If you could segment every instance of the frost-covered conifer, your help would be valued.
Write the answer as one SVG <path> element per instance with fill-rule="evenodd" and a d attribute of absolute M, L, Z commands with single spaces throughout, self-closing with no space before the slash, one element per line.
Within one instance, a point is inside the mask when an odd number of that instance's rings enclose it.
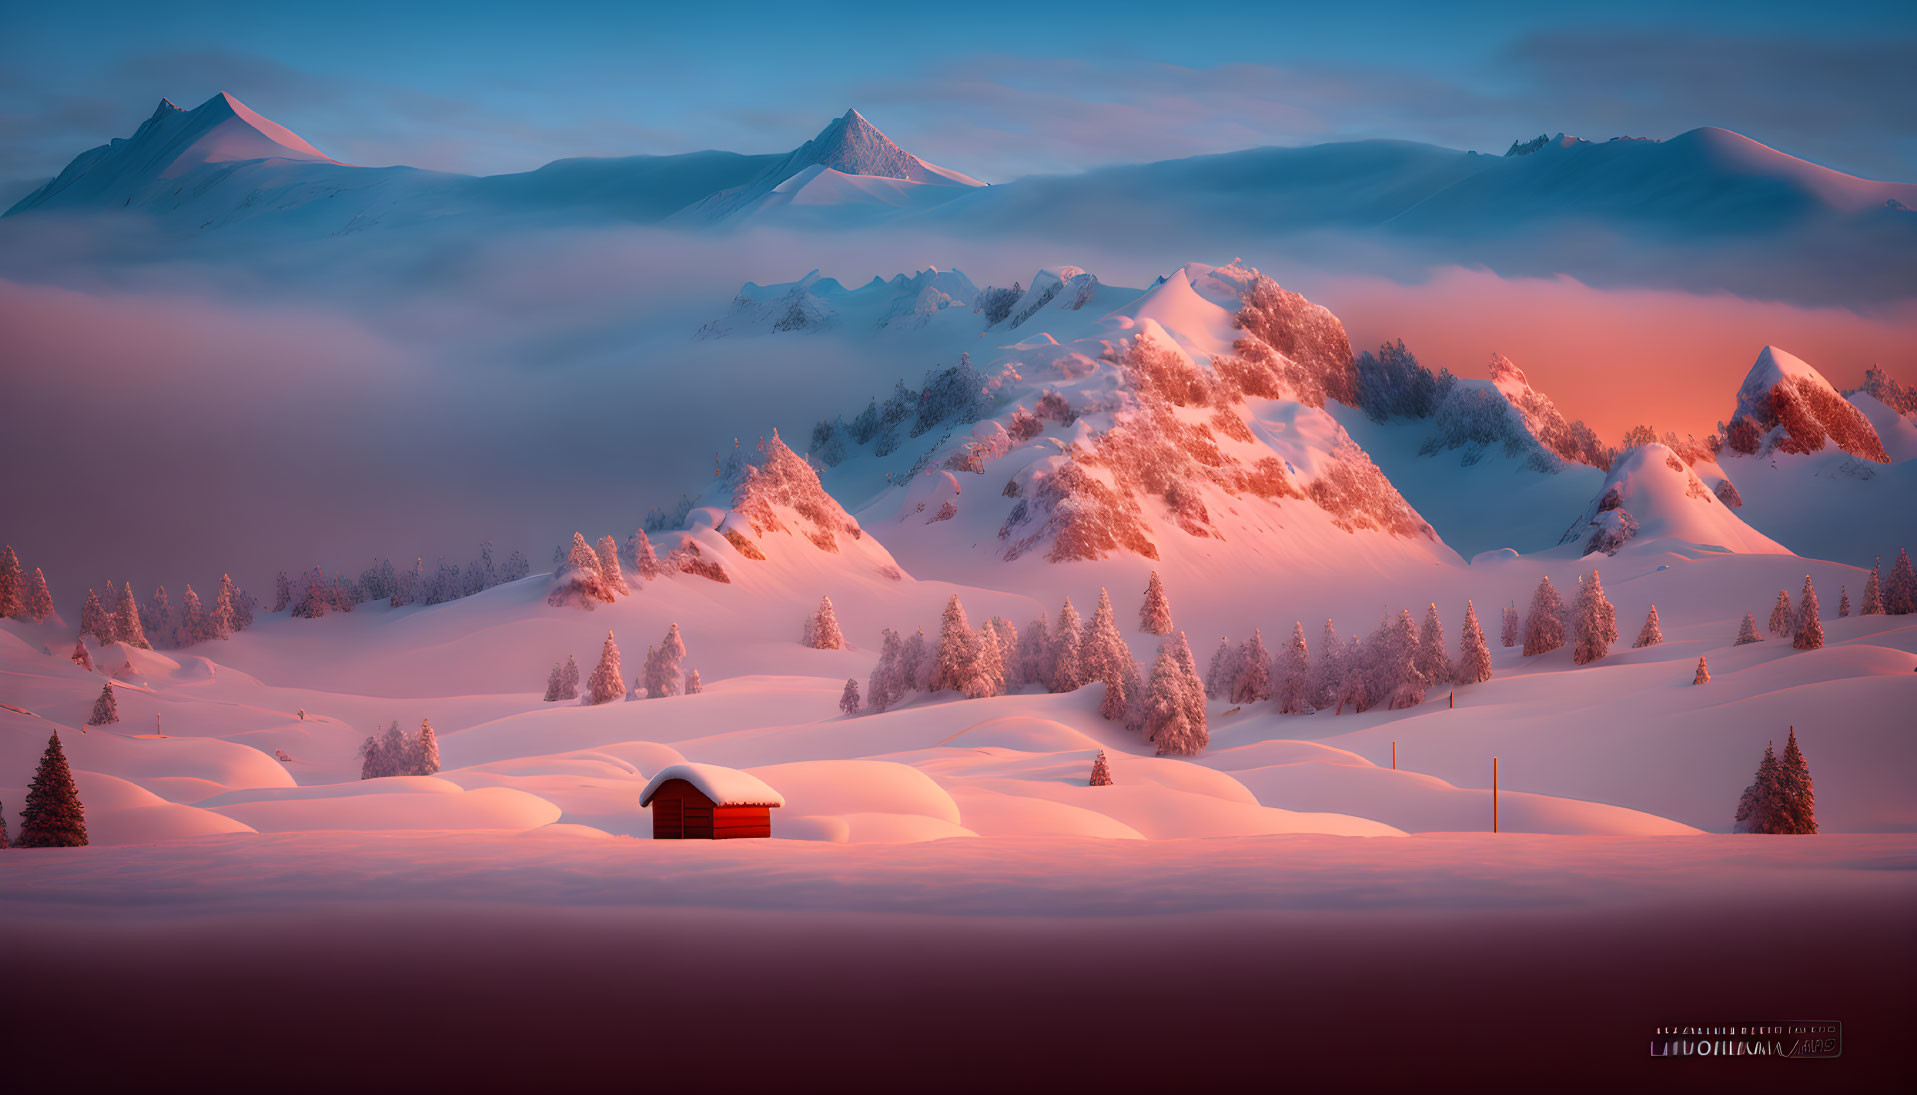
<path fill-rule="evenodd" d="M 1396 710 L 1415 706 L 1423 702 L 1429 683 L 1418 666 L 1419 643 L 1417 626 L 1407 610 L 1403 610 L 1385 628 L 1383 641 L 1378 648 L 1373 667 L 1376 684 L 1374 694 L 1377 699 L 1388 702 L 1390 708 Z"/>
<path fill-rule="evenodd" d="M 898 702 L 909 688 L 902 666 L 903 643 L 896 631 L 886 627 L 882 632 L 880 656 L 869 679 L 866 692 L 869 704 L 874 711 L 883 712 Z"/>
<path fill-rule="evenodd" d="M 1360 712 L 1370 707 L 1374 701 L 1368 652 L 1365 643 L 1354 634 L 1345 645 L 1337 662 L 1340 673 L 1339 709 L 1349 706 L 1354 712 Z"/>
<path fill-rule="evenodd" d="M 1883 588 L 1883 605 L 1885 613 L 1893 615 L 1910 614 L 1917 611 L 1917 573 L 1906 550 L 1901 548 L 1890 576 Z"/>
<path fill-rule="evenodd" d="M 556 702 L 561 699 L 561 693 L 563 689 L 563 669 L 561 663 L 555 661 L 549 674 L 547 685 L 543 698 L 543 702 Z"/>
<path fill-rule="evenodd" d="M 94 669 L 94 665 L 83 638 L 77 638 L 71 659 L 76 663 L 89 672 Z"/>
<path fill-rule="evenodd" d="M 626 694 L 626 687 L 623 680 L 619 649 L 610 629 L 602 648 L 602 657 L 587 681 L 586 705 L 598 705 L 622 699 Z"/>
<path fill-rule="evenodd" d="M 1053 649 L 1047 613 L 1041 612 L 1019 635 L 1016 659 L 1016 670 L 1012 677 L 1018 685 L 1036 684 L 1049 688 L 1052 675 L 1049 657 Z"/>
<path fill-rule="evenodd" d="M 1564 607 L 1561 598 L 1547 577 L 1541 579 L 1525 622 L 1523 655 L 1528 657 L 1553 651 L 1564 645 Z"/>
<path fill-rule="evenodd" d="M 282 570 L 277 573 L 275 588 L 275 598 L 272 611 L 276 613 L 286 611 L 290 606 L 292 599 L 292 588 L 290 580 L 286 572 Z"/>
<path fill-rule="evenodd" d="M 150 641 L 157 640 L 164 645 L 166 638 L 172 631 L 172 612 L 169 598 L 163 586 L 158 586 L 152 596 L 138 608 L 138 614 L 144 634 L 152 637 Z"/>
<path fill-rule="evenodd" d="M 1072 692 L 1088 683 L 1082 655 L 1082 631 L 1076 611 L 1067 598 L 1058 618 L 1058 624 L 1054 631 L 1050 661 L 1052 669 L 1049 688 L 1052 693 Z"/>
<path fill-rule="evenodd" d="M 839 702 L 839 707 L 843 714 L 849 717 L 856 716 L 860 713 L 860 696 L 857 681 L 849 678 L 846 683 Z"/>
<path fill-rule="evenodd" d="M 44 622 L 54 615 L 54 604 L 44 576 L 40 568 L 35 568 L 24 595 L 23 618 L 35 622 Z"/>
<path fill-rule="evenodd" d="M 614 597 L 612 588 L 608 585 L 597 554 L 580 533 L 575 532 L 571 548 L 567 557 L 554 574 L 553 585 L 547 599 L 549 604 L 555 606 L 576 605 L 590 610 L 600 603 L 612 603 Z"/>
<path fill-rule="evenodd" d="M 1768 630 L 1772 636 L 1780 638 L 1791 638 L 1796 630 L 1795 612 L 1787 591 L 1780 590 L 1768 622 Z"/>
<path fill-rule="evenodd" d="M 1753 615 L 1747 612 L 1741 624 L 1735 645 L 1744 645 L 1761 641 L 1761 637 L 1757 631 Z"/>
<path fill-rule="evenodd" d="M 704 691 L 699 669 L 693 668 L 686 671 L 683 682 L 683 695 L 695 695 Z"/>
<path fill-rule="evenodd" d="M 177 645 L 186 646 L 207 640 L 210 636 L 210 627 L 200 599 L 189 584 L 183 594 L 176 640 Z"/>
<path fill-rule="evenodd" d="M 634 532 L 628 541 L 628 548 L 633 560 L 635 572 L 643 579 L 649 581 L 658 577 L 661 571 L 661 567 L 653 547 L 643 528 Z"/>
<path fill-rule="evenodd" d="M 111 619 L 105 611 L 95 591 L 89 587 L 86 601 L 80 613 L 81 635 L 92 635 L 97 643 L 102 645 L 114 641 L 114 631 Z"/>
<path fill-rule="evenodd" d="M 1228 696 L 1231 685 L 1236 676 L 1235 656 L 1236 648 L 1232 645 L 1228 636 L 1222 636 L 1209 662 L 1204 684 L 1207 696 L 1212 699 L 1222 699 Z"/>
<path fill-rule="evenodd" d="M 1106 682 L 1107 690 L 1101 705 L 1101 713 L 1107 720 L 1129 720 L 1141 697 L 1143 685 L 1138 665 L 1116 624 L 1108 591 L 1101 589 L 1099 602 L 1092 620 L 1086 627 L 1081 653 L 1086 681 L 1097 680 Z"/>
<path fill-rule="evenodd" d="M 357 754 L 362 760 L 361 780 L 380 778 L 385 775 L 386 762 L 379 734 L 367 736 Z"/>
<path fill-rule="evenodd" d="M 686 650 L 678 625 L 674 621 L 659 646 L 649 650 L 644 670 L 647 698 L 660 698 L 683 693 L 684 671 L 682 665 Z"/>
<path fill-rule="evenodd" d="M 516 581 L 527 577 L 530 573 L 530 562 L 522 550 L 514 549 L 510 554 L 500 574 L 499 579 L 501 583 Z"/>
<path fill-rule="evenodd" d="M 0 553 L 0 618 L 23 618 L 25 602 L 21 566 L 12 547 L 8 544 Z"/>
<path fill-rule="evenodd" d="M 1161 644 L 1155 659 L 1142 703 L 1143 731 L 1147 740 L 1157 744 L 1160 755 L 1171 753 L 1190 736 L 1187 720 L 1188 703 L 1184 691 L 1183 675 L 1178 666 L 1176 656 L 1167 642 Z"/>
<path fill-rule="evenodd" d="M 409 769 L 411 744 L 396 720 L 391 722 L 381 741 L 381 751 L 383 762 L 382 776 L 401 776 L 411 774 Z"/>
<path fill-rule="evenodd" d="M 238 617 L 239 595 L 229 575 L 223 574 L 215 599 L 213 610 L 208 615 L 205 622 L 207 638 L 214 640 L 225 640 L 241 628 Z"/>
<path fill-rule="evenodd" d="M 998 641 L 1001 662 L 999 694 L 1004 694 L 1016 686 L 1016 665 L 1020 643 L 1020 637 L 1016 626 L 1003 616 L 994 616 L 986 623 L 994 632 Z"/>
<path fill-rule="evenodd" d="M 597 542 L 595 553 L 599 563 L 601 573 L 609 590 L 618 594 L 629 594 L 631 589 L 626 580 L 619 562 L 618 549 L 615 539 L 610 535 L 605 535 Z"/>
<path fill-rule="evenodd" d="M 1518 638 L 1520 631 L 1520 618 L 1514 605 L 1509 605 L 1502 610 L 1501 638 L 1501 646 L 1505 648 L 1511 648 L 1517 645 Z"/>
<path fill-rule="evenodd" d="M 1172 615 L 1163 584 L 1157 571 L 1152 570 L 1140 610 L 1140 629 L 1143 634 L 1168 635 L 1173 629 Z"/>
<path fill-rule="evenodd" d="M 989 621 L 978 629 L 976 640 L 977 658 L 974 678 L 964 690 L 968 698 L 980 698 L 1002 694 L 1004 690 L 1004 655 L 999 631 Z"/>
<path fill-rule="evenodd" d="M 1240 705 L 1262 702 L 1272 698 L 1271 657 L 1262 642 L 1261 629 L 1254 628 L 1253 636 L 1244 643 L 1236 655 L 1237 671 L 1230 689 L 1229 702 Z"/>
<path fill-rule="evenodd" d="M 1451 681 L 1454 671 L 1446 649 L 1447 645 L 1441 621 L 1435 603 L 1430 603 L 1418 638 L 1417 663 L 1419 672 L 1428 685 Z"/>
<path fill-rule="evenodd" d="M 823 595 L 818 608 L 805 622 L 801 644 L 814 649 L 837 650 L 846 648 L 830 597 Z"/>
<path fill-rule="evenodd" d="M 959 597 L 955 593 L 949 599 L 942 616 L 931 681 L 931 691 L 964 691 L 976 673 L 979 654 L 977 634 L 973 630 Z"/>
<path fill-rule="evenodd" d="M 1610 645 L 1618 638 L 1614 608 L 1605 596 L 1598 572 L 1593 570 L 1588 579 L 1582 581 L 1574 607 L 1574 664 L 1586 664 L 1606 656 Z"/>
<path fill-rule="evenodd" d="M 1697 685 L 1708 683 L 1711 679 L 1708 671 L 1707 660 L 1705 656 L 1700 656 L 1700 660 L 1698 664 L 1694 678 L 1693 685 Z"/>
<path fill-rule="evenodd" d="M 1340 663 L 1344 648 L 1337 635 L 1332 620 L 1327 618 L 1320 643 L 1318 659 L 1314 665 L 1311 688 L 1313 705 L 1321 709 L 1334 708 L 1341 698 L 1344 672 Z"/>
<path fill-rule="evenodd" d="M 1088 783 L 1089 786 L 1107 786 L 1112 785 L 1112 780 L 1104 750 L 1100 749 L 1096 754 Z"/>
<path fill-rule="evenodd" d="M 86 721 L 86 725 L 108 725 L 119 721 L 116 699 L 110 683 L 104 686 Z"/>
<path fill-rule="evenodd" d="M 1797 650 L 1818 650 L 1823 645 L 1824 637 L 1818 600 L 1810 576 L 1806 574 L 1800 605 L 1795 615 L 1796 629 L 1793 636 L 1793 645 Z"/>
<path fill-rule="evenodd" d="M 123 586 L 117 609 L 113 618 L 113 626 L 115 630 L 115 640 L 136 648 L 151 649 L 151 645 L 144 632 L 137 602 L 131 588 L 131 583 L 127 582 Z"/>
<path fill-rule="evenodd" d="M 1814 796 L 1812 779 L 1805 759 L 1796 740 L 1793 726 L 1789 731 L 1786 748 L 1779 764 L 1779 779 L 1780 793 L 1772 814 L 1773 832 L 1794 835 L 1814 835 L 1819 831 L 1814 812 Z"/>
<path fill-rule="evenodd" d="M 581 675 L 574 656 L 568 655 L 566 662 L 561 674 L 560 687 L 560 699 L 567 700 L 579 698 L 579 688 Z"/>
<path fill-rule="evenodd" d="M 1733 833 L 1770 834 L 1773 830 L 1773 817 L 1782 789 L 1781 772 L 1772 744 L 1768 744 L 1753 781 L 1742 794 L 1734 818 Z"/>
<path fill-rule="evenodd" d="M 1860 608 L 1861 615 L 1883 614 L 1884 610 L 1879 572 L 1881 560 L 1874 560 L 1872 569 L 1867 579 Z"/>
<path fill-rule="evenodd" d="M 1462 685 L 1484 682 L 1492 677 L 1491 656 L 1472 602 L 1468 600 L 1466 617 L 1461 629 L 1460 654 L 1453 677 L 1454 682 Z"/>
<path fill-rule="evenodd" d="M 1847 592 L 1847 585 L 1840 585 L 1840 601 L 1838 614 L 1839 618 L 1847 618 L 1851 613 L 1851 607 Z"/>
<path fill-rule="evenodd" d="M 1281 714 L 1311 714 L 1315 709 L 1311 695 L 1311 671 L 1308 646 L 1302 622 L 1294 623 L 1294 633 L 1282 657 L 1277 687 Z"/>
<path fill-rule="evenodd" d="M 415 564 L 410 570 L 402 571 L 396 576 L 395 590 L 390 601 L 391 607 L 403 607 L 419 603 L 426 598 L 427 594 L 423 565 L 423 558 L 416 557 Z"/>
<path fill-rule="evenodd" d="M 915 628 L 914 634 L 906 639 L 901 663 L 905 671 L 909 689 L 919 691 L 931 691 L 931 679 L 937 663 L 934 654 L 922 628 Z"/>
<path fill-rule="evenodd" d="M 1662 643 L 1663 639 L 1657 610 L 1654 603 L 1650 608 L 1639 635 L 1632 645 L 1634 649 L 1657 645 Z"/>
<path fill-rule="evenodd" d="M 88 842 L 83 807 L 59 738 L 57 733 L 51 735 L 26 796 L 21 818 L 21 829 L 14 846 L 21 848 L 85 846 Z"/>
<path fill-rule="evenodd" d="M 421 727 L 410 748 L 410 774 L 422 776 L 435 775 L 440 769 L 440 754 L 435 731 L 432 727 L 429 719 L 423 719 Z"/>

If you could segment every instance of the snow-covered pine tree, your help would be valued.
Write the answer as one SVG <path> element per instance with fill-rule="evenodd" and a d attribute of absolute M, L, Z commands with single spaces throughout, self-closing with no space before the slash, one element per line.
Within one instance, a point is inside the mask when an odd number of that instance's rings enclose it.
<path fill-rule="evenodd" d="M 1847 618 L 1851 613 L 1851 607 L 1847 592 L 1847 585 L 1840 585 L 1840 602 L 1838 614 L 1839 618 Z"/>
<path fill-rule="evenodd" d="M 683 695 L 695 695 L 704 691 L 699 670 L 695 668 L 686 670 L 683 681 Z"/>
<path fill-rule="evenodd" d="M 1036 684 L 1049 689 L 1052 673 L 1048 657 L 1053 647 L 1051 640 L 1048 615 L 1043 611 L 1020 633 L 1016 660 L 1016 671 L 1012 677 L 1018 685 Z"/>
<path fill-rule="evenodd" d="M 23 615 L 24 603 L 24 592 L 21 565 L 11 545 L 7 545 L 0 553 L 0 618 L 18 618 Z"/>
<path fill-rule="evenodd" d="M 1417 664 L 1420 674 L 1428 685 L 1451 681 L 1455 672 L 1449 658 L 1442 624 L 1435 603 L 1429 603 L 1427 613 L 1418 637 Z"/>
<path fill-rule="evenodd" d="M 40 568 L 35 568 L 26 589 L 23 608 L 24 618 L 34 622 L 44 622 L 54 615 L 54 604 L 45 578 Z"/>
<path fill-rule="evenodd" d="M 85 846 L 88 841 L 83 807 L 57 732 L 51 735 L 27 793 L 21 819 L 21 828 L 15 847 L 24 848 Z"/>
<path fill-rule="evenodd" d="M 1355 633 L 1347 642 L 1338 661 L 1341 675 L 1338 710 L 1348 707 L 1355 712 L 1365 711 L 1375 702 L 1369 651 L 1363 641 Z"/>
<path fill-rule="evenodd" d="M 856 679 L 849 678 L 844 687 L 839 704 L 841 712 L 848 717 L 857 716 L 860 711 L 860 695 Z"/>
<path fill-rule="evenodd" d="M 381 750 L 383 762 L 383 770 L 381 774 L 387 776 L 400 776 L 410 774 L 409 765 L 411 745 L 406 735 L 399 727 L 396 719 L 390 724 L 381 741 Z"/>
<path fill-rule="evenodd" d="M 1795 616 L 1796 629 L 1793 636 L 1793 647 L 1800 650 L 1813 650 L 1822 648 L 1824 637 L 1819 604 L 1810 575 L 1806 574 L 1801 601 Z"/>
<path fill-rule="evenodd" d="M 1335 708 L 1341 698 L 1344 673 L 1340 660 L 1345 648 L 1339 641 L 1333 622 L 1328 618 L 1325 622 L 1320 644 L 1318 658 L 1314 664 L 1311 684 L 1312 702 L 1319 709 Z"/>
<path fill-rule="evenodd" d="M 1884 610 L 1879 572 L 1880 568 L 1880 560 L 1874 559 L 1873 566 L 1865 585 L 1860 610 L 1861 615 L 1883 614 Z"/>
<path fill-rule="evenodd" d="M 1173 742 L 1182 742 L 1188 734 L 1185 725 L 1188 707 L 1183 691 L 1183 678 L 1169 642 L 1163 642 L 1159 647 L 1142 702 L 1143 732 L 1147 740 L 1158 744 L 1160 755 L 1167 755 Z"/>
<path fill-rule="evenodd" d="M 1096 754 L 1088 783 L 1089 787 L 1106 786 L 1112 785 L 1112 780 L 1104 750 L 1100 749 Z"/>
<path fill-rule="evenodd" d="M 623 680 L 620 653 L 613 632 L 609 630 L 603 645 L 601 659 L 586 682 L 587 689 L 585 699 L 586 705 L 598 705 L 623 699 L 626 694 L 626 686 Z"/>
<path fill-rule="evenodd" d="M 612 603 L 614 597 L 612 589 L 607 583 L 597 554 L 580 533 L 575 532 L 572 545 L 566 559 L 554 573 L 552 588 L 548 595 L 548 604 L 556 607 L 574 605 L 590 610 L 600 603 Z"/>
<path fill-rule="evenodd" d="M 641 579 L 649 581 L 658 577 L 661 572 L 661 567 L 653 547 L 644 529 L 637 529 L 627 541 L 628 551 L 633 560 L 634 569 Z"/>
<path fill-rule="evenodd" d="M 189 584 L 183 593 L 176 641 L 179 646 L 187 646 L 210 639 L 211 629 L 200 599 Z"/>
<path fill-rule="evenodd" d="M 1236 671 L 1229 692 L 1229 702 L 1240 705 L 1263 702 L 1272 698 L 1272 659 L 1262 642 L 1261 629 L 1255 628 L 1253 635 L 1240 648 L 1235 657 Z"/>
<path fill-rule="evenodd" d="M 1484 682 L 1492 677 L 1492 665 L 1488 647 L 1472 602 L 1468 599 L 1466 616 L 1461 630 L 1460 653 L 1453 677 L 1454 682 L 1462 685 Z"/>
<path fill-rule="evenodd" d="M 117 609 L 113 618 L 113 626 L 115 630 L 115 640 L 139 649 L 151 649 L 151 645 L 146 636 L 142 625 L 137 601 L 128 582 L 123 585 Z"/>
<path fill-rule="evenodd" d="M 1617 633 L 1614 608 L 1605 596 L 1598 572 L 1594 569 L 1588 578 L 1580 582 L 1579 593 L 1574 606 L 1574 664 L 1586 664 L 1606 656 L 1610 645 L 1617 640 Z"/>
<path fill-rule="evenodd" d="M 993 630 L 998 640 L 1001 660 L 1000 687 L 997 694 L 1004 694 L 1014 689 L 1019 683 L 1016 678 L 1017 660 L 1020 647 L 1020 636 L 1017 628 L 1008 618 L 994 615 L 986 624 Z"/>
<path fill-rule="evenodd" d="M 523 551 L 515 549 L 510 554 L 500 574 L 500 583 L 516 581 L 527 577 L 530 573 L 530 563 Z"/>
<path fill-rule="evenodd" d="M 1798 745 L 1792 725 L 1789 731 L 1786 748 L 1778 766 L 1779 795 L 1772 814 L 1772 832 L 1793 835 L 1813 835 L 1819 832 L 1814 812 L 1814 796 L 1812 780 L 1807 763 Z"/>
<path fill-rule="evenodd" d="M 163 644 L 172 629 L 172 612 L 168 596 L 163 586 L 158 586 L 151 598 L 137 609 L 144 634 Z"/>
<path fill-rule="evenodd" d="M 1737 638 L 1734 645 L 1744 645 L 1761 641 L 1761 637 L 1758 633 L 1756 628 L 1753 614 L 1747 612 L 1741 624 Z"/>
<path fill-rule="evenodd" d="M 1301 621 L 1295 621 L 1293 635 L 1282 656 L 1277 689 L 1281 714 L 1312 714 L 1315 710 L 1311 695 L 1311 670 L 1308 645 Z"/>
<path fill-rule="evenodd" d="M 286 611 L 290 606 L 292 599 L 292 586 L 286 571 L 280 570 L 276 576 L 274 604 L 271 611 L 275 613 Z"/>
<path fill-rule="evenodd" d="M 922 628 L 915 628 L 913 635 L 905 639 L 901 662 L 908 688 L 912 690 L 927 692 L 931 691 L 931 678 L 936 665 L 934 654 Z"/>
<path fill-rule="evenodd" d="M 1173 629 L 1172 615 L 1163 584 L 1157 571 L 1153 570 L 1150 574 L 1140 611 L 1140 631 L 1145 634 L 1168 635 Z"/>
<path fill-rule="evenodd" d="M 107 725 L 118 722 L 117 702 L 110 683 L 104 685 L 86 721 L 87 726 Z"/>
<path fill-rule="evenodd" d="M 1140 699 L 1143 685 L 1139 668 L 1116 624 L 1108 591 L 1101 589 L 1099 601 L 1092 620 L 1085 628 L 1081 650 L 1085 679 L 1103 681 L 1109 686 L 1101 705 L 1101 714 L 1109 720 L 1129 720 Z"/>
<path fill-rule="evenodd" d="M 1087 683 L 1082 650 L 1082 626 L 1080 617 L 1068 595 L 1061 609 L 1052 635 L 1053 645 L 1048 660 L 1052 669 L 1048 687 L 1052 693 L 1072 692 Z"/>
<path fill-rule="evenodd" d="M 1419 643 L 1417 626 L 1407 610 L 1403 610 L 1387 627 L 1373 668 L 1377 673 L 1375 693 L 1378 698 L 1387 700 L 1390 708 L 1394 710 L 1416 706 L 1424 701 L 1429 683 L 1418 666 Z"/>
<path fill-rule="evenodd" d="M 90 671 L 94 670 L 94 665 L 83 638 L 77 638 L 71 659 L 85 670 Z"/>
<path fill-rule="evenodd" d="M 1652 604 L 1650 608 L 1639 635 L 1632 645 L 1634 649 L 1657 645 L 1661 644 L 1663 640 L 1659 618 L 1656 606 Z"/>
<path fill-rule="evenodd" d="M 110 616 L 106 613 L 95 591 L 89 587 L 86 601 L 80 613 L 81 635 L 93 635 L 97 644 L 103 645 L 113 641 L 114 631 Z"/>
<path fill-rule="evenodd" d="M 1204 682 L 1206 694 L 1210 699 L 1224 699 L 1229 693 L 1231 684 L 1236 677 L 1235 648 L 1231 643 L 1228 636 L 1222 636 L 1210 660 Z"/>
<path fill-rule="evenodd" d="M 977 659 L 975 665 L 975 675 L 964 690 L 968 698 L 979 698 L 1003 694 L 1004 688 L 1004 656 L 1000 632 L 988 621 L 978 629 L 976 636 Z"/>
<path fill-rule="evenodd" d="M 874 711 L 883 712 L 900 700 L 908 689 L 902 666 L 903 643 L 896 631 L 886 627 L 882 632 L 880 656 L 869 679 L 866 692 L 869 704 Z"/>
<path fill-rule="evenodd" d="M 386 759 L 383 754 L 380 735 L 376 733 L 365 738 L 357 755 L 362 759 L 361 781 L 379 778 L 385 775 Z"/>
<path fill-rule="evenodd" d="M 828 650 L 845 649 L 845 643 L 829 596 L 823 596 L 815 613 L 808 617 L 803 628 L 802 644 L 810 648 Z"/>
<path fill-rule="evenodd" d="M 581 675 L 574 656 L 569 654 L 561 674 L 560 687 L 560 700 L 579 699 L 579 688 Z"/>
<path fill-rule="evenodd" d="M 1520 630 L 1520 617 L 1512 604 L 1502 609 L 1501 640 L 1501 646 L 1505 648 L 1516 647 Z"/>
<path fill-rule="evenodd" d="M 560 699 L 563 685 L 563 672 L 561 663 L 555 661 L 549 674 L 546 688 L 543 698 L 543 702 L 556 702 Z"/>
<path fill-rule="evenodd" d="M 1693 685 L 1698 685 L 1710 682 L 1706 656 L 1700 656 L 1700 660 L 1697 667 L 1693 682 Z"/>
<path fill-rule="evenodd" d="M 1772 832 L 1773 817 L 1782 788 L 1780 767 L 1772 743 L 1767 743 L 1765 752 L 1751 784 L 1743 792 L 1734 817 L 1733 833 L 1767 834 Z"/>
<path fill-rule="evenodd" d="M 397 573 L 394 591 L 390 601 L 391 607 L 404 607 L 421 602 L 427 595 L 427 583 L 424 575 L 423 558 L 416 557 L 414 568 Z"/>
<path fill-rule="evenodd" d="M 977 673 L 979 654 L 979 638 L 969 623 L 969 619 L 958 595 L 953 593 L 943 611 L 937 645 L 935 649 L 930 691 L 964 691 Z"/>
<path fill-rule="evenodd" d="M 1201 751 L 1208 743 L 1209 737 L 1206 700 L 1194 656 L 1184 632 L 1178 631 L 1175 636 L 1173 651 L 1183 677 L 1182 691 L 1186 702 L 1186 720 L 1188 726 L 1195 729 L 1196 737 L 1187 741 Z"/>
<path fill-rule="evenodd" d="M 1910 614 L 1917 611 L 1917 573 L 1906 549 L 1901 548 L 1890 576 L 1883 588 L 1883 604 L 1885 613 L 1892 615 Z"/>
<path fill-rule="evenodd" d="M 1796 627 L 1795 613 L 1788 591 L 1780 590 L 1769 619 L 1767 628 L 1772 637 L 1785 638 L 1793 637 Z"/>
<path fill-rule="evenodd" d="M 644 670 L 647 698 L 662 698 L 683 693 L 684 683 L 683 660 L 687 652 L 677 624 L 673 621 L 660 645 L 649 650 Z"/>
<path fill-rule="evenodd" d="M 1523 655 L 1529 657 L 1553 651 L 1564 645 L 1564 607 L 1561 598 L 1546 576 L 1536 589 L 1531 607 L 1525 621 Z"/>
<path fill-rule="evenodd" d="M 429 776 L 438 773 L 440 769 L 440 755 L 436 734 L 428 719 L 423 719 L 421 727 L 410 746 L 410 775 Z"/>
<path fill-rule="evenodd" d="M 631 589 L 626 580 L 620 565 L 618 547 L 614 537 L 608 534 L 602 537 L 596 544 L 595 553 L 599 563 L 601 573 L 609 590 L 617 594 L 629 594 Z"/>

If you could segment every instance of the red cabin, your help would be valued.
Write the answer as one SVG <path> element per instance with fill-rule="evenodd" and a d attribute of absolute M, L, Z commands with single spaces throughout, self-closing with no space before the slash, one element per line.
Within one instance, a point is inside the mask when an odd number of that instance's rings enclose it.
<path fill-rule="evenodd" d="M 694 839 L 769 838 L 770 834 L 770 808 L 784 806 L 783 797 L 762 781 L 742 771 L 712 765 L 687 763 L 668 766 L 655 775 L 640 795 L 640 806 L 652 810 L 654 839 Z"/>

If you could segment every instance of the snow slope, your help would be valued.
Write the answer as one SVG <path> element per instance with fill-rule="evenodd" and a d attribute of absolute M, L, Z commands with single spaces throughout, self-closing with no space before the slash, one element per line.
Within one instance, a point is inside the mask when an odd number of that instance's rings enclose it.
<path fill-rule="evenodd" d="M 1565 532 L 1560 543 L 1578 545 L 1582 554 L 1601 551 L 1611 555 L 1626 548 L 1774 553 L 1788 553 L 1788 549 L 1749 526 L 1704 483 L 1697 473 L 1664 444 L 1651 443 L 1626 451 L 1616 459 L 1599 492 Z"/>

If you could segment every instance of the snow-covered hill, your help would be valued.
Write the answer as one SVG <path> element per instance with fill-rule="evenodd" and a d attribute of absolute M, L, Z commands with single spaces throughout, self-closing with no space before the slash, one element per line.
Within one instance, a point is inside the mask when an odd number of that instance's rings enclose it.
<path fill-rule="evenodd" d="M 1677 454 L 1663 444 L 1651 443 L 1625 451 L 1616 458 L 1600 491 L 1564 534 L 1561 543 L 1578 545 L 1580 554 L 1614 554 L 1627 547 L 1657 545 L 1660 550 L 1697 550 L 1746 553 L 1788 553 L 1786 548 L 1748 526 Z"/>

